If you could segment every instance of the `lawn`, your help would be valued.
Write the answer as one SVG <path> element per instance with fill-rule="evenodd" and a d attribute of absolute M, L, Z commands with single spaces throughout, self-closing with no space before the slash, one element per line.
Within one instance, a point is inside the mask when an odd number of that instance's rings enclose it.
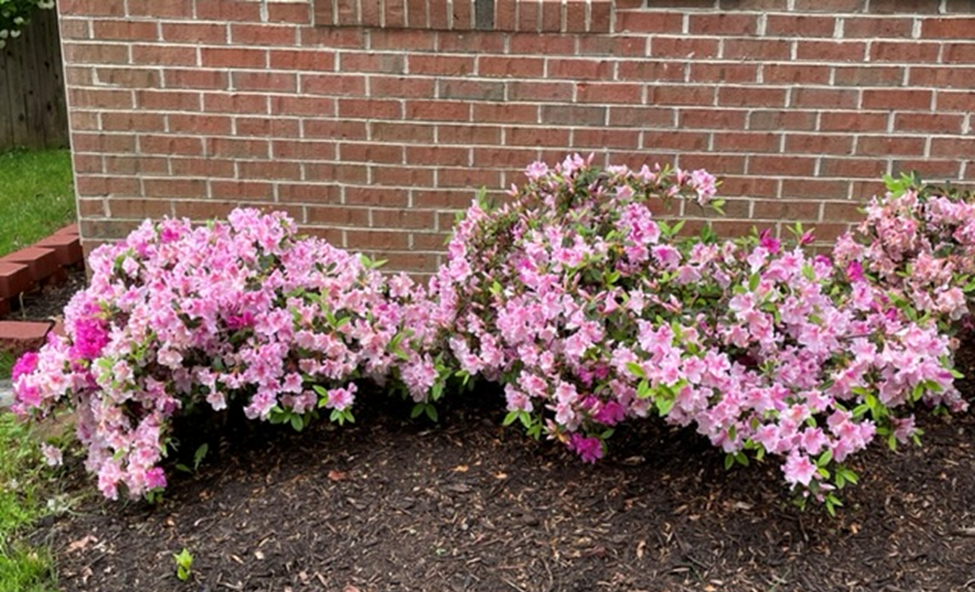
<path fill-rule="evenodd" d="M 23 541 L 23 535 L 47 510 L 45 493 L 48 484 L 35 437 L 9 413 L 0 413 L 0 590 L 15 592 L 38 592 L 54 590 L 53 562 L 47 550 L 34 548 Z M 0 155 L 0 256 L 32 244 L 76 219 L 70 151 L 64 150 L 38 151 L 32 152 L 18 150 Z M 0 351 L 0 378 L 8 378 L 15 359 L 10 354 Z"/>
<path fill-rule="evenodd" d="M 7 254 L 30 245 L 47 236 L 56 230 L 76 220 L 76 210 L 74 194 L 70 152 L 65 150 L 31 151 L 15 150 L 0 155 L 0 256 Z M 0 378 L 8 378 L 14 361 L 9 354 L 0 351 Z"/>
<path fill-rule="evenodd" d="M 32 151 L 17 150 L 0 155 L 0 256 L 30 245 L 76 219 L 76 209 L 74 195 L 70 152 L 66 150 Z"/>

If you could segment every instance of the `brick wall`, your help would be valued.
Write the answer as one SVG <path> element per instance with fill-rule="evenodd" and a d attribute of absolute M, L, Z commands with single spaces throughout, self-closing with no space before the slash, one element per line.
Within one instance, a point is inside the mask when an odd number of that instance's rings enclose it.
<path fill-rule="evenodd" d="M 435 265 L 455 210 L 465 207 L 478 186 L 494 191 L 520 181 L 522 168 L 534 159 L 560 160 L 567 151 L 594 152 L 599 162 L 638 164 L 659 161 L 706 168 L 723 177 L 728 217 L 716 224 L 725 235 L 800 220 L 828 241 L 859 216 L 856 207 L 878 189 L 881 174 L 916 168 L 929 179 L 975 180 L 975 121 L 975 0 L 59 0 L 82 235 L 89 246 L 124 235 L 138 220 L 170 214 L 203 220 L 243 203 L 286 209 L 305 227 L 346 248 L 384 254 L 394 268 L 429 270 Z"/>

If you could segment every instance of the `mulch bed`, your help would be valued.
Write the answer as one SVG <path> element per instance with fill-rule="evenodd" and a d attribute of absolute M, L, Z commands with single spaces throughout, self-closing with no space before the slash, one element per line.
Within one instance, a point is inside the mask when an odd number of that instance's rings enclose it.
<path fill-rule="evenodd" d="M 440 424 L 408 420 L 409 406 L 378 393 L 360 395 L 383 404 L 361 405 L 355 425 L 339 428 L 320 422 L 300 434 L 231 417 L 222 425 L 195 426 L 180 435 L 185 463 L 208 433 L 211 451 L 195 475 L 170 470 L 170 486 L 162 503 L 104 502 L 94 492 L 76 457 L 65 472 L 70 489 L 85 500 L 73 512 L 44 522 L 31 538 L 53 546 L 62 592 L 243 591 L 516 591 L 825 591 L 848 590 L 919 591 L 975 590 L 975 414 L 946 417 L 921 413 L 923 447 L 900 447 L 895 453 L 878 445 L 855 459 L 861 485 L 842 491 L 846 504 L 833 519 L 815 506 L 803 512 L 791 505 L 775 463 L 724 471 L 723 456 L 691 431 L 671 429 L 650 422 L 622 428 L 611 441 L 611 457 L 595 465 L 585 465 L 556 443 L 531 441 L 515 429 L 500 427 L 502 397 L 486 388 L 441 411 Z M 189 582 L 178 581 L 173 556 L 186 547 L 195 557 Z M 972 366 L 968 346 L 963 365 Z"/>

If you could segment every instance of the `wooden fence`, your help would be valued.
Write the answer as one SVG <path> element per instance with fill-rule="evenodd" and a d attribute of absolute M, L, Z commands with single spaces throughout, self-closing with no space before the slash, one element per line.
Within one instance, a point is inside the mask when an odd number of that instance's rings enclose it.
<path fill-rule="evenodd" d="M 7 39 L 7 44 L 0 52 L 0 153 L 16 147 L 39 148 L 67 147 L 68 143 L 68 124 L 66 112 L 62 63 L 56 10 L 39 10 L 18 39 Z"/>

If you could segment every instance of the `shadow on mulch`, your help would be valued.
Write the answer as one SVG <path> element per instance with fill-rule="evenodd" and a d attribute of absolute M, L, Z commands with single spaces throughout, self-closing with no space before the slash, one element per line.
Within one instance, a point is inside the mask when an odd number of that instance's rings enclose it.
<path fill-rule="evenodd" d="M 612 439 L 611 457 L 595 465 L 585 465 L 552 442 L 533 442 L 514 429 L 499 427 L 502 397 L 485 390 L 467 408 L 444 409 L 440 425 L 402 421 L 409 408 L 390 399 L 386 409 L 363 414 L 351 428 L 317 424 L 300 435 L 268 427 L 232 429 L 195 475 L 174 474 L 162 505 L 107 503 L 90 496 L 77 515 L 63 517 L 37 531 L 35 540 L 53 544 L 63 592 L 200 591 L 511 591 L 852 590 L 916 591 L 975 590 L 975 416 L 923 417 L 924 448 L 872 449 L 855 460 L 862 484 L 843 492 L 846 504 L 833 519 L 817 508 L 801 512 L 790 504 L 778 469 L 770 464 L 725 472 L 721 454 L 691 432 L 646 424 L 622 430 Z M 189 582 L 177 581 L 173 555 L 186 547 L 195 557 Z M 77 465 L 70 474 L 87 485 Z"/>

